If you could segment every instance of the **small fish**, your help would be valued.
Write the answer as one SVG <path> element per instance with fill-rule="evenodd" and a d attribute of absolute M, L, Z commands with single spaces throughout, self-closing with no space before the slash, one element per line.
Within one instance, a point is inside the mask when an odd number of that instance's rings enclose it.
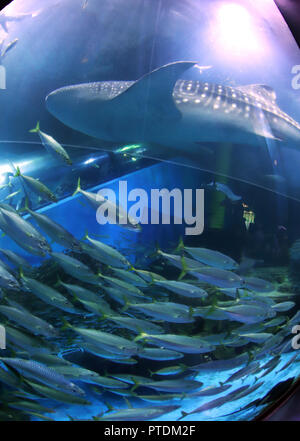
<path fill-rule="evenodd" d="M 134 272 L 135 272 L 140 276 L 147 282 L 150 283 L 156 280 L 165 280 L 167 279 L 159 274 L 149 271 L 134 268 Z"/>
<path fill-rule="evenodd" d="M 88 283 L 95 284 L 99 285 L 99 280 L 98 276 L 94 274 L 90 268 L 77 259 L 66 254 L 62 253 L 54 252 L 50 253 L 54 260 L 63 268 L 65 272 L 75 278 Z"/>
<path fill-rule="evenodd" d="M 183 373 L 187 370 L 188 370 L 188 367 L 183 364 L 179 364 L 181 365 L 170 366 L 165 368 L 157 369 L 159 370 L 152 372 L 151 370 L 150 373 L 152 375 L 166 376 L 173 375 L 177 375 Z"/>
<path fill-rule="evenodd" d="M 172 405 L 166 406 L 159 406 L 136 408 L 131 408 L 118 411 L 107 414 L 102 417 L 96 417 L 96 421 L 147 421 L 155 419 L 173 411 L 177 410 L 180 406 Z"/>
<path fill-rule="evenodd" d="M 215 190 L 223 193 L 229 200 L 233 202 L 237 202 L 241 200 L 242 198 L 241 196 L 234 194 L 230 188 L 225 184 L 218 182 L 212 182 L 208 184 L 207 183 L 206 187 L 215 189 Z"/>
<path fill-rule="evenodd" d="M 275 355 L 277 356 L 273 357 L 267 362 L 263 365 L 261 366 L 261 370 L 267 370 L 271 368 L 273 369 L 280 363 L 281 359 L 279 355 Z"/>
<path fill-rule="evenodd" d="M 18 38 L 17 38 L 13 40 L 9 43 L 8 44 L 3 50 L 0 57 L 3 59 L 9 51 L 11 51 L 17 44 L 19 40 Z"/>
<path fill-rule="evenodd" d="M 31 334 L 28 334 L 20 330 L 7 325 L 5 325 L 6 335 L 7 341 L 12 344 L 20 348 L 24 349 L 31 354 L 35 354 L 37 353 L 41 355 L 45 353 L 49 353 L 55 350 L 54 346 L 35 336 Z"/>
<path fill-rule="evenodd" d="M 78 178 L 77 187 L 73 195 L 74 196 L 78 194 L 78 193 L 82 194 L 89 204 L 98 212 L 98 209 L 104 204 L 110 207 L 115 216 L 111 221 L 112 224 L 116 224 L 131 231 L 137 232 L 141 232 L 141 227 L 139 223 L 133 218 L 128 215 L 119 204 L 115 204 L 110 201 L 100 194 L 98 193 L 92 193 L 81 189 L 81 183 L 80 178 Z"/>
<path fill-rule="evenodd" d="M 16 388 L 20 387 L 21 381 L 19 377 L 11 370 L 8 370 L 5 368 L 0 364 L 0 382 L 5 384 L 11 387 Z"/>
<path fill-rule="evenodd" d="M 18 309 L 10 306 L 0 305 L 0 313 L 3 314 L 11 320 L 15 322 L 19 325 L 32 332 L 35 334 L 42 335 L 46 337 L 54 337 L 58 336 L 58 331 L 50 324 L 36 316 L 33 315 L 27 311 L 23 309 Z"/>
<path fill-rule="evenodd" d="M 27 383 L 39 394 L 49 399 L 68 404 L 77 405 L 88 405 L 92 404 L 84 398 L 80 396 L 75 396 L 77 395 L 67 393 L 63 391 L 52 388 L 48 386 L 30 381 L 27 380 Z"/>
<path fill-rule="evenodd" d="M 55 371 L 69 379 L 74 381 L 79 380 L 86 383 L 96 384 L 100 386 L 108 389 L 112 388 L 116 389 L 119 388 L 123 389 L 128 387 L 124 382 L 113 379 L 107 377 L 101 376 L 95 372 L 78 366 L 73 366 L 71 363 L 68 367 L 63 365 L 59 366 L 55 366 Z"/>
<path fill-rule="evenodd" d="M 117 278 L 112 277 L 108 276 L 104 276 L 104 275 L 99 273 L 98 275 L 108 284 L 121 290 L 122 294 L 125 295 L 129 294 L 129 295 L 141 298 L 143 297 L 143 293 L 140 289 L 133 285 Z"/>
<path fill-rule="evenodd" d="M 229 403 L 236 400 L 240 398 L 241 393 L 245 392 L 249 387 L 249 385 L 244 385 L 246 386 L 241 386 L 240 388 L 236 389 L 228 394 L 221 397 L 213 400 L 202 405 L 190 412 L 186 412 L 182 411 L 182 416 L 180 419 L 185 417 L 189 415 L 198 413 L 213 409 L 217 407 L 219 408 L 221 406 L 227 403 Z"/>
<path fill-rule="evenodd" d="M 210 386 L 206 388 L 196 392 L 188 394 L 187 397 L 190 398 L 207 396 L 211 396 L 220 394 L 224 392 L 229 389 L 232 385 L 230 384 L 223 384 L 219 386 Z"/>
<path fill-rule="evenodd" d="M 143 347 L 137 354 L 139 358 L 141 358 L 159 361 L 166 361 L 179 359 L 183 358 L 184 355 L 181 353 L 176 351 L 170 350 L 163 348 L 147 348 Z"/>
<path fill-rule="evenodd" d="M 260 365 L 259 362 L 253 362 L 235 372 L 231 375 L 225 380 L 225 383 L 229 383 L 235 381 L 236 381 L 247 376 L 255 373 L 260 369 Z"/>
<path fill-rule="evenodd" d="M 16 253 L 8 249 L 6 249 L 0 248 L 0 253 L 2 253 L 9 261 L 15 265 L 15 267 L 25 269 L 31 269 L 31 265 L 23 258 Z"/>
<path fill-rule="evenodd" d="M 164 380 L 149 382 L 145 386 L 155 390 L 165 392 L 177 392 L 181 393 L 185 392 L 189 392 L 193 390 L 197 390 L 203 386 L 203 383 L 195 380 L 179 379 L 175 379 L 177 380 Z"/>
<path fill-rule="evenodd" d="M 126 328 L 138 334 L 140 334 L 142 331 L 147 332 L 154 334 L 161 334 L 164 332 L 163 328 L 155 324 L 148 321 L 130 317 L 118 316 L 114 316 L 104 315 L 104 318 L 114 322 L 116 325 L 122 328 Z"/>
<path fill-rule="evenodd" d="M 270 282 L 254 277 L 245 277 L 244 280 L 244 287 L 247 289 L 252 290 L 256 292 L 266 293 L 274 291 L 274 285 Z"/>
<path fill-rule="evenodd" d="M 42 143 L 50 155 L 51 154 L 58 161 L 68 165 L 72 165 L 72 162 L 67 152 L 66 151 L 54 138 L 40 130 L 40 124 L 38 121 L 37 124 L 35 128 L 31 130 L 30 129 L 30 133 L 38 133 Z"/>
<path fill-rule="evenodd" d="M 119 268 L 114 267 L 110 267 L 110 269 L 114 272 L 117 277 L 123 280 L 128 283 L 130 283 L 139 288 L 147 288 L 148 286 L 147 282 L 141 277 L 134 272 Z"/>
<path fill-rule="evenodd" d="M 136 360 L 130 357 L 123 354 L 116 354 L 103 348 L 89 342 L 81 342 L 81 348 L 86 351 L 96 356 L 104 359 L 108 359 L 111 362 L 122 364 L 136 364 L 137 362 Z"/>
<path fill-rule="evenodd" d="M 19 283 L 17 280 L 11 272 L 7 270 L 5 264 L 0 261 L 0 287 L 7 289 L 15 290 L 19 290 L 20 288 Z"/>
<path fill-rule="evenodd" d="M 189 271 L 197 271 L 202 269 L 205 265 L 195 260 L 188 258 L 187 257 L 178 255 L 166 253 L 160 250 L 157 250 L 157 254 L 161 256 L 162 258 L 166 260 L 173 266 L 174 266 L 182 271 L 181 272 L 179 279 L 180 279 Z"/>
<path fill-rule="evenodd" d="M 18 358 L 13 358 L 1 357 L 0 361 L 11 367 L 27 378 L 39 381 L 42 383 L 60 390 L 77 395 L 84 396 L 85 392 L 73 383 L 66 379 L 63 375 L 59 374 L 53 369 L 46 366 L 40 363 L 30 360 L 25 360 Z"/>
<path fill-rule="evenodd" d="M 75 327 L 71 325 L 66 322 L 65 326 L 70 328 L 83 337 L 85 341 L 99 347 L 114 353 L 127 356 L 131 356 L 137 354 L 139 351 L 139 347 L 136 343 L 122 337 L 105 332 L 100 331 L 92 329 Z"/>
<path fill-rule="evenodd" d="M 261 344 L 259 343 L 263 343 L 267 340 L 272 337 L 273 334 L 267 333 L 263 333 L 261 332 L 255 333 L 239 332 L 238 334 L 239 336 L 244 338 L 251 342 Z"/>
<path fill-rule="evenodd" d="M 21 273 L 22 280 L 25 286 L 30 289 L 32 293 L 43 301 L 49 304 L 66 312 L 73 313 L 77 314 L 81 312 L 76 309 L 71 302 L 59 292 L 51 287 L 48 286 L 34 279 L 29 278 L 25 277 L 23 273 Z"/>
<path fill-rule="evenodd" d="M 235 357 L 224 360 L 214 360 L 206 362 L 201 363 L 190 367 L 191 370 L 200 371 L 218 372 L 219 371 L 230 370 L 243 364 L 249 362 L 249 356 L 246 352 Z"/>
<path fill-rule="evenodd" d="M 17 190 L 19 191 L 16 191 L 12 193 L 5 197 L 5 198 L 2 202 L 6 201 L 13 198 L 21 192 L 21 190 Z"/>
<path fill-rule="evenodd" d="M 169 402 L 175 400 L 181 400 L 184 398 L 185 394 L 157 394 L 153 395 L 137 395 L 139 399 L 141 399 L 145 401 L 157 403 L 164 402 Z"/>
<path fill-rule="evenodd" d="M 27 411 L 40 412 L 41 414 L 46 413 L 52 413 L 55 411 L 53 410 L 45 407 L 34 401 L 28 400 L 17 400 L 19 401 L 15 401 L 9 402 L 9 407 L 15 409 L 21 410 L 27 412 Z"/>
<path fill-rule="evenodd" d="M 67 248 L 70 248 L 71 250 L 81 252 L 81 247 L 80 242 L 69 232 L 62 226 L 51 219 L 46 215 L 32 211 L 28 206 L 28 202 L 26 198 L 24 210 L 28 212 L 36 222 L 41 229 L 55 242 Z"/>
<path fill-rule="evenodd" d="M 111 298 L 118 303 L 122 305 L 123 305 L 126 309 L 127 305 L 137 303 L 140 301 L 140 297 L 136 296 L 138 295 L 132 294 L 132 295 L 127 292 L 124 293 L 124 292 L 116 287 L 112 287 L 104 286 L 103 288 L 105 291 L 109 296 Z M 149 299 L 151 302 L 153 298 L 149 298 L 145 296 L 143 296 L 143 300 L 145 301 Z"/>
<path fill-rule="evenodd" d="M 153 281 L 154 285 L 157 285 L 162 287 L 172 292 L 185 297 L 194 298 L 204 298 L 208 296 L 207 292 L 203 289 L 194 285 L 179 281 L 172 281 L 166 280 L 164 281 Z"/>
<path fill-rule="evenodd" d="M 272 309 L 276 311 L 277 312 L 284 312 L 288 311 L 293 308 L 296 304 L 295 302 L 291 301 L 285 301 L 287 302 L 282 302 L 272 306 Z"/>
<path fill-rule="evenodd" d="M 95 252 L 92 257 L 94 256 L 97 260 L 104 264 L 119 268 L 126 268 L 131 267 L 130 262 L 118 251 L 114 248 L 99 241 L 93 239 L 88 236 L 87 232 L 83 239 L 84 240 L 88 240 Z M 89 255 L 88 248 L 87 250 Z"/>
<path fill-rule="evenodd" d="M 153 344 L 163 348 L 174 350 L 183 353 L 193 354 L 206 353 L 211 352 L 215 350 L 215 346 L 210 345 L 202 340 L 201 338 L 174 334 L 152 335 L 143 332 L 134 340 L 136 341 L 140 339 L 145 339 Z"/>
<path fill-rule="evenodd" d="M 298 353 L 294 354 L 277 372 L 278 373 L 286 369 L 291 365 L 292 365 L 297 358 L 298 357 Z"/>
<path fill-rule="evenodd" d="M 92 291 L 91 291 L 84 287 L 77 285 L 65 283 L 63 282 L 59 279 L 57 283 L 57 284 L 66 288 L 70 295 L 71 295 L 76 298 L 76 299 L 94 303 L 97 303 L 100 298 L 98 294 Z"/>
<path fill-rule="evenodd" d="M 238 263 L 234 260 L 228 256 L 217 251 L 212 250 L 204 248 L 189 247 L 185 246 L 181 239 L 178 248 L 182 249 L 196 260 L 203 264 L 220 269 L 229 270 L 238 269 Z"/>
<path fill-rule="evenodd" d="M 200 281 L 206 283 L 222 288 L 239 288 L 243 286 L 243 281 L 241 277 L 234 273 L 230 271 L 216 268 L 206 267 L 200 269 L 196 271 L 189 271 L 189 275 L 190 274 L 195 277 Z"/>
<path fill-rule="evenodd" d="M 153 303 L 148 303 L 128 304 L 127 306 L 133 309 L 136 309 L 158 320 L 164 320 L 169 322 L 178 323 L 190 323 L 194 321 L 192 314 L 192 309 L 186 305 L 169 302 L 157 302 Z"/>
<path fill-rule="evenodd" d="M 21 247 L 32 254 L 40 256 L 44 256 L 51 251 L 51 249 L 45 238 L 28 222 L 23 219 L 14 209 L 9 206 L 5 204 L 0 204 L 0 229 L 19 245 Z"/>
<path fill-rule="evenodd" d="M 56 197 L 47 186 L 40 181 L 29 176 L 23 175 L 21 172 L 19 167 L 17 167 L 16 170 L 14 177 L 19 177 L 26 184 L 30 191 L 34 193 L 38 196 L 44 199 L 48 200 L 52 202 L 57 202 L 57 198 Z"/>
<path fill-rule="evenodd" d="M 110 374 L 111 377 L 116 378 L 119 380 L 132 385 L 140 385 L 138 386 L 147 385 L 149 382 L 150 384 L 153 380 L 149 378 L 137 375 L 129 374 Z"/>

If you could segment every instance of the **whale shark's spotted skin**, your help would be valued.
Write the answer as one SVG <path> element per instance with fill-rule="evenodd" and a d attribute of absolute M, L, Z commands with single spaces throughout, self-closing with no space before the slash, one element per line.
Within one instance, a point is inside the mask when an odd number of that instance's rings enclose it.
<path fill-rule="evenodd" d="M 198 106 L 205 108 L 209 108 L 227 114 L 240 115 L 246 119 L 255 118 L 263 118 L 272 119 L 275 124 L 281 119 L 288 123 L 300 131 L 300 124 L 280 109 L 276 103 L 276 93 L 271 89 L 263 89 L 267 86 L 257 86 L 255 91 L 251 91 L 251 86 L 246 87 L 247 93 L 237 88 L 209 83 L 205 83 L 198 81 L 177 80 L 173 93 L 173 97 L 177 105 Z"/>
<path fill-rule="evenodd" d="M 175 62 L 155 70 L 136 81 L 105 81 L 64 87 L 51 93 L 46 99 L 48 110 L 67 125 L 88 135 L 104 140 L 116 142 L 147 143 L 166 146 L 166 153 L 168 148 L 180 150 L 186 154 L 196 152 L 201 142 L 226 142 L 247 145 L 264 145 L 262 139 L 282 140 L 291 148 L 298 148 L 300 139 L 300 124 L 280 109 L 277 104 L 275 91 L 268 86 L 256 84 L 236 87 L 213 84 L 206 82 L 180 79 L 181 74 L 194 65 L 194 62 Z"/>

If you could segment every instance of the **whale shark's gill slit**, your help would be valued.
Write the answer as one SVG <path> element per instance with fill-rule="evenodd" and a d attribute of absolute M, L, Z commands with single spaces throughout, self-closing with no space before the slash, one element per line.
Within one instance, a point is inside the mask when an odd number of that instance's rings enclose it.
<path fill-rule="evenodd" d="M 177 166 L 180 167 L 184 167 L 204 172 L 209 173 L 222 177 L 226 178 L 252 186 L 265 190 L 291 200 L 298 202 L 300 202 L 300 199 L 279 191 L 273 189 L 266 186 L 249 181 L 245 179 L 238 178 L 230 175 L 209 169 L 199 167 L 194 165 L 181 163 L 167 159 L 164 159 L 149 155 L 141 154 L 143 155 L 139 155 L 141 158 L 148 159 Z M 87 149 L 95 151 L 100 151 L 106 153 L 113 153 L 112 149 L 107 149 L 91 146 L 80 145 L 72 144 L 66 144 L 62 143 L 61 146 L 66 147 L 80 149 Z M 0 140 L 0 144 L 8 143 L 9 144 L 27 144 L 42 145 L 42 143 L 37 141 L 33 142 L 27 141 Z M 129 156 L 135 157 L 137 155 L 133 153 L 125 152 Z"/>

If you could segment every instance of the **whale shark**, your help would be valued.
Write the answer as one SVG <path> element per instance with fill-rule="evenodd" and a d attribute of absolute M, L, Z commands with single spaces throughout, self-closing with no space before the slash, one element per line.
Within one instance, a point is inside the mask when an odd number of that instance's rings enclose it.
<path fill-rule="evenodd" d="M 163 151 L 163 147 L 186 153 L 190 152 L 197 153 L 200 144 L 204 142 L 261 145 L 263 140 L 270 139 L 287 144 L 297 149 L 300 138 L 300 124 L 281 110 L 277 104 L 275 91 L 267 85 L 253 84 L 233 87 L 179 78 L 190 68 L 195 66 L 196 62 L 178 61 L 163 66 L 145 75 L 136 81 L 106 81 L 86 83 L 62 87 L 50 93 L 46 98 L 46 106 L 49 112 L 66 125 L 78 131 L 104 141 L 123 143 L 141 143 L 159 145 Z"/>

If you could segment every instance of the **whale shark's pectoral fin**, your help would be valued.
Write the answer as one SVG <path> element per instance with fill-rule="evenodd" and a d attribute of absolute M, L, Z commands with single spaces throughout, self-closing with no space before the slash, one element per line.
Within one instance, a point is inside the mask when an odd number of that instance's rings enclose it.
<path fill-rule="evenodd" d="M 275 103 L 277 98 L 276 93 L 273 88 L 267 85 L 259 84 L 251 84 L 253 85 L 249 85 L 241 86 L 237 87 L 237 90 L 239 90 L 247 94 L 256 96 L 258 98 L 263 98 L 263 99 L 271 101 L 273 103 Z"/>
<path fill-rule="evenodd" d="M 173 100 L 173 90 L 176 82 L 182 73 L 196 64 L 196 62 L 189 62 L 181 61 L 166 65 L 155 70 L 139 79 L 124 92 L 111 100 L 116 105 L 128 106 L 130 110 L 130 103 L 142 106 L 141 111 L 145 110 L 155 118 L 175 121 L 181 119 L 181 113 L 176 107 Z"/>

